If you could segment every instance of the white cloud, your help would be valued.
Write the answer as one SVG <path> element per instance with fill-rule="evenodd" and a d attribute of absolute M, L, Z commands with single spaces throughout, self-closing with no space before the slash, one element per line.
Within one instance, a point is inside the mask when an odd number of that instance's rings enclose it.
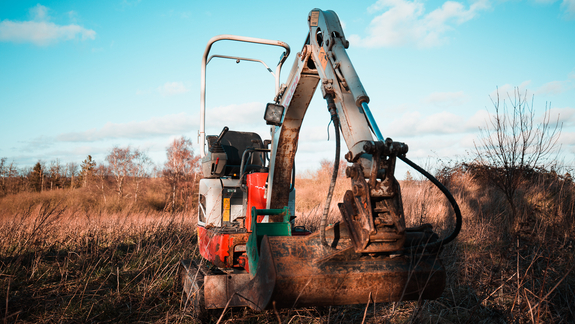
<path fill-rule="evenodd" d="M 539 88 L 535 91 L 535 94 L 541 94 L 545 95 L 550 94 L 559 94 L 565 91 L 565 89 L 564 82 L 560 81 L 553 81 L 545 84 Z"/>
<path fill-rule="evenodd" d="M 462 117 L 445 111 L 436 114 L 425 116 L 418 112 L 410 112 L 403 115 L 399 119 L 392 122 L 387 132 L 393 137 L 402 136 L 409 136 L 429 134 L 442 134 L 457 133 L 465 131 L 465 122 Z"/>
<path fill-rule="evenodd" d="M 569 18 L 575 18 L 575 0 L 562 0 L 561 3 L 561 8 L 564 12 L 566 17 Z M 558 1 L 559 0 L 535 0 L 536 4 L 537 3 L 548 5 L 552 4 Z"/>
<path fill-rule="evenodd" d="M 517 88 L 522 96 L 526 94 L 526 92 L 529 98 L 533 93 L 529 91 L 528 87 L 531 83 L 531 80 L 527 80 L 523 82 L 518 86 L 515 86 L 510 84 L 506 84 L 497 88 L 497 89 L 491 92 L 489 96 L 492 100 L 496 101 L 499 95 L 500 100 L 506 100 L 510 97 L 513 98 L 515 89 Z"/>
<path fill-rule="evenodd" d="M 187 89 L 183 83 L 184 82 L 166 82 L 165 84 L 157 88 L 157 89 L 163 97 L 164 96 L 170 96 L 185 93 L 191 90 Z"/>
<path fill-rule="evenodd" d="M 69 16 L 70 21 L 75 22 L 76 22 L 78 17 L 78 13 L 76 11 L 72 10 L 68 12 L 67 11 L 68 18 Z"/>
<path fill-rule="evenodd" d="M 386 47 L 414 45 L 418 47 L 431 47 L 440 45 L 446 41 L 445 34 L 454 27 L 472 19 L 482 10 L 488 9 L 490 5 L 487 0 L 478 0 L 467 8 L 461 3 L 453 1 L 447 1 L 440 7 L 426 14 L 424 3 L 417 0 L 412 1 L 404 0 L 380 0 L 368 8 L 368 12 L 386 11 L 372 20 L 368 29 L 368 35 L 363 38 L 357 35 L 351 35 L 349 38 L 351 42 L 364 47 Z"/>
<path fill-rule="evenodd" d="M 554 126 L 556 122 L 565 127 L 570 127 L 575 125 L 575 109 L 567 107 L 565 108 L 550 108 L 547 117 L 543 111 L 535 120 L 538 123 L 543 123 L 546 118 L 549 124 L 551 128 Z"/>
<path fill-rule="evenodd" d="M 441 112 L 426 117 L 419 121 L 418 125 L 416 127 L 416 131 L 426 134 L 457 133 L 462 131 L 463 117 L 447 112 Z"/>
<path fill-rule="evenodd" d="M 329 123 L 329 128 L 327 123 L 324 125 L 320 126 L 302 127 L 299 137 L 301 142 L 327 142 L 328 138 L 331 141 L 335 141 L 335 133 L 334 129 L 333 124 Z"/>
<path fill-rule="evenodd" d="M 387 128 L 386 133 L 393 138 L 400 136 L 444 135 L 447 134 L 463 134 L 476 132 L 479 127 L 484 127 L 489 117 L 489 113 L 484 110 L 479 110 L 472 116 L 466 119 L 459 115 L 444 111 L 439 113 L 428 115 L 424 115 L 418 111 L 405 113 L 400 117 L 392 121 Z"/>
<path fill-rule="evenodd" d="M 558 141 L 560 144 L 565 145 L 575 145 L 575 132 L 562 132 L 561 136 Z M 574 153 L 575 153 L 575 147 L 572 147 L 571 151 Z"/>
<path fill-rule="evenodd" d="M 553 81 L 549 82 L 538 88 L 535 92 L 535 94 L 540 95 L 557 95 L 565 92 L 574 88 L 575 75 L 572 73 L 569 75 L 567 80 L 561 81 Z"/>
<path fill-rule="evenodd" d="M 477 135 L 475 134 L 468 134 L 466 135 L 461 137 L 459 141 L 459 146 L 465 148 L 469 149 L 474 150 L 475 146 L 475 145 L 477 142 Z M 460 153 L 462 152 L 457 152 Z"/>
<path fill-rule="evenodd" d="M 481 127 L 483 128 L 487 126 L 488 126 L 488 122 L 490 119 L 492 115 L 486 110 L 479 110 L 465 122 L 465 126 L 464 126 L 466 130 L 479 130 L 477 129 Z"/>
<path fill-rule="evenodd" d="M 39 4 L 29 10 L 33 20 L 29 21 L 19 21 L 3 20 L 0 24 L 0 41 L 22 43 L 32 43 L 41 46 L 47 45 L 61 41 L 65 41 L 79 38 L 83 41 L 89 39 L 95 39 L 96 33 L 94 30 L 88 29 L 75 24 L 63 25 L 58 25 L 49 21 L 48 8 Z"/>
<path fill-rule="evenodd" d="M 47 149 L 53 146 L 53 139 L 49 137 L 45 136 L 40 136 L 29 140 L 23 141 L 19 141 L 19 143 L 23 144 L 19 147 L 14 147 L 11 149 L 16 150 L 23 152 L 29 152 L 31 151 Z"/>
<path fill-rule="evenodd" d="M 561 7 L 565 12 L 567 17 L 570 18 L 575 18 L 575 0 L 563 0 L 561 6 Z"/>
<path fill-rule="evenodd" d="M 528 99 L 535 95 L 558 95 L 574 88 L 574 84 L 575 74 L 570 73 L 567 80 L 559 81 L 554 81 L 548 82 L 533 91 L 529 87 L 531 84 L 531 80 L 527 80 L 523 82 L 518 86 L 514 86 L 510 84 L 506 84 L 498 88 L 490 93 L 490 97 L 496 101 L 498 93 L 500 100 L 506 100 L 515 96 L 514 93 L 517 87 L 522 97 L 526 95 Z"/>
<path fill-rule="evenodd" d="M 56 140 L 62 142 L 91 142 L 108 139 L 141 139 L 155 136 L 172 135 L 178 135 L 190 131 L 192 127 L 197 127 L 198 123 L 197 118 L 191 116 L 184 113 L 176 114 L 153 118 L 149 120 L 145 121 L 122 123 L 106 123 L 102 128 L 89 130 L 81 132 L 73 132 L 61 134 L 56 137 Z"/>
<path fill-rule="evenodd" d="M 221 106 L 209 109 L 206 113 L 206 124 L 220 129 L 225 125 L 231 126 L 229 127 L 234 130 L 245 129 L 245 125 L 265 125 L 263 118 L 266 104 L 257 102 L 250 102 L 252 103 L 236 104 Z"/>
<path fill-rule="evenodd" d="M 39 4 L 38 4 L 30 9 L 29 10 L 30 14 L 34 20 L 38 20 L 41 21 L 45 20 L 49 18 L 47 13 L 49 9 L 46 7 Z"/>
<path fill-rule="evenodd" d="M 459 106 L 463 104 L 467 101 L 467 97 L 462 90 L 458 92 L 435 92 L 423 99 L 424 104 L 425 103 L 443 107 L 454 106 Z"/>

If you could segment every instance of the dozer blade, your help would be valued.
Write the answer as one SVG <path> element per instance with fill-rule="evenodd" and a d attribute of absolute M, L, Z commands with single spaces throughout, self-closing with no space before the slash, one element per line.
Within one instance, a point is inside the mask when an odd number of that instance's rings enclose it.
<path fill-rule="evenodd" d="M 445 284 L 445 270 L 436 253 L 422 253 L 410 255 L 362 254 L 355 253 L 346 225 L 342 222 L 326 228 L 326 237 L 330 246 L 326 247 L 321 244 L 319 232 L 305 237 L 281 236 L 272 237 L 264 236 L 261 243 L 259 259 L 256 275 L 242 288 L 231 294 L 229 306 L 248 306 L 257 311 L 272 307 L 274 301 L 276 307 L 286 308 L 297 307 L 360 304 L 369 302 L 386 302 L 437 298 L 442 294 Z M 224 297 L 213 296 L 206 290 L 206 301 Z"/>

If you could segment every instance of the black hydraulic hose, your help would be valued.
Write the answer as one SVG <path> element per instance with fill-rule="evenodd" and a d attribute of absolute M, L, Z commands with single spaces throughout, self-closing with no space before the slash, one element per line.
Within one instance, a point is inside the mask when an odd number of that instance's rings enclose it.
<path fill-rule="evenodd" d="M 455 239 L 459 233 L 461 229 L 462 225 L 462 217 L 461 212 L 457 203 L 452 195 L 446 187 L 442 184 L 433 176 L 422 168 L 409 159 L 403 155 L 398 155 L 397 157 L 410 166 L 422 174 L 440 189 L 449 201 L 451 204 L 455 213 L 456 219 L 455 229 L 453 231 L 449 236 L 440 241 L 431 243 L 424 246 L 427 248 L 431 248 L 431 249 L 442 246 L 449 243 Z M 425 245 L 422 245 L 411 248 L 417 248 L 422 247 Z"/>
<path fill-rule="evenodd" d="M 333 121 L 335 132 L 336 143 L 335 158 L 332 176 L 324 208 L 324 211 L 320 223 L 320 238 L 322 245 L 329 246 L 326 239 L 325 234 L 325 229 L 327 225 L 327 217 L 329 213 L 330 206 L 337 178 L 339 171 L 340 149 L 340 140 L 339 125 L 339 121 L 334 101 L 333 96 L 327 94 L 326 99 L 331 116 L 331 120 Z"/>

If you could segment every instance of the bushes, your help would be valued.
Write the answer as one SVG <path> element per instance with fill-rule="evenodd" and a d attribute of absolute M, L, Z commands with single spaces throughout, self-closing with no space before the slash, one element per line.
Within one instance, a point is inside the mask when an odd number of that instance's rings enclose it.
<path fill-rule="evenodd" d="M 129 194 L 122 198 L 115 194 L 112 187 L 104 186 L 103 190 L 95 185 L 81 188 L 69 189 L 58 189 L 40 192 L 22 192 L 17 194 L 13 194 L 0 198 L 0 217 L 4 215 L 10 215 L 18 213 L 29 208 L 47 203 L 54 205 L 58 205 L 69 210 L 91 213 L 150 212 L 163 211 L 168 200 L 167 193 L 169 192 L 164 181 L 160 178 L 146 179 L 140 189 L 139 198 L 137 201 Z M 195 199 L 195 196 L 188 198 Z"/>

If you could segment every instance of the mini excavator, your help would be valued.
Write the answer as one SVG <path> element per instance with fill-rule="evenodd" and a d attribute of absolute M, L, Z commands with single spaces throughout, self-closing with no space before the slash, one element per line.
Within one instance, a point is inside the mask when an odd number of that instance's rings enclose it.
<path fill-rule="evenodd" d="M 349 47 L 336 12 L 313 9 L 308 16 L 309 33 L 301 51 L 297 54 L 286 83 L 280 85 L 280 70 L 290 53 L 290 46 L 280 41 L 229 35 L 216 36 L 210 40 L 203 55 L 202 69 L 200 125 L 201 165 L 203 176 L 199 183 L 199 206 L 197 224 L 198 247 L 203 261 L 181 261 L 180 278 L 188 302 L 197 310 L 247 306 L 256 311 L 277 308 L 358 304 L 412 300 L 437 299 L 443 292 L 447 275 L 438 254 L 443 246 L 455 239 L 461 228 L 461 214 L 456 202 L 448 190 L 431 175 L 407 158 L 408 145 L 382 136 L 368 106 L 370 100 L 345 50 Z M 270 127 L 270 139 L 263 140 L 257 133 L 234 131 L 225 126 L 219 135 L 205 136 L 205 112 L 206 66 L 214 58 L 261 62 L 275 77 L 275 99 L 265 107 L 264 119 Z M 336 155 L 332 180 L 319 230 L 314 233 L 293 225 L 295 211 L 294 164 L 301 125 L 313 95 L 319 85 L 335 127 Z M 443 240 L 433 231 L 431 223 L 412 228 L 406 227 L 399 183 L 393 175 L 398 158 L 419 171 L 442 190 L 453 207 L 455 216 L 454 229 Z M 215 42 L 224 40 L 282 47 L 284 51 L 274 72 L 260 59 L 210 54 L 210 49 Z M 351 179 L 351 187 L 338 205 L 342 220 L 328 227 L 326 221 L 329 203 L 339 168 L 340 131 L 348 148 L 346 176 Z"/>

